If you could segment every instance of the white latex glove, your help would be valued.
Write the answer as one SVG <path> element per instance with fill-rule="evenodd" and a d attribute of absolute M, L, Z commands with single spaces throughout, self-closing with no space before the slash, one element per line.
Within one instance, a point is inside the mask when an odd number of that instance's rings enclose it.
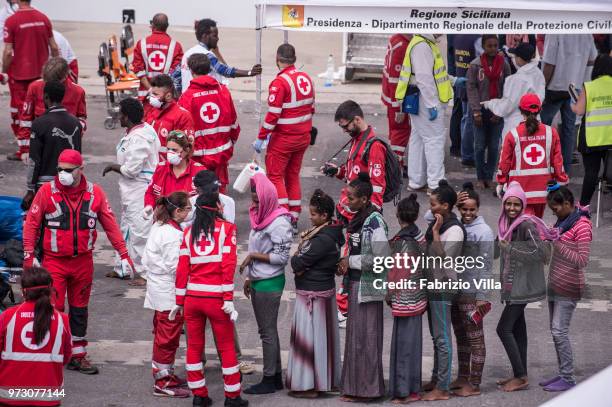
<path fill-rule="evenodd" d="M 400 124 L 404 122 L 406 115 L 406 114 L 401 112 L 397 112 L 395 113 L 395 117 L 394 119 L 396 124 Z"/>
<path fill-rule="evenodd" d="M 142 212 L 142 215 L 143 219 L 148 220 L 150 220 L 153 214 L 153 210 L 154 211 L 152 206 L 148 205 L 149 206 L 145 206 Z"/>
<path fill-rule="evenodd" d="M 182 314 L 183 312 L 183 306 L 175 305 L 169 314 L 168 319 L 173 322 L 177 314 Z"/>
<path fill-rule="evenodd" d="M 235 309 L 233 302 L 234 301 L 224 301 L 224 303 L 222 309 L 223 312 L 230 315 L 230 320 L 234 322 L 236 321 L 238 317 L 238 313 Z"/>
<path fill-rule="evenodd" d="M 22 153 L 20 157 L 22 162 L 25 164 L 28 164 L 29 160 L 29 153 Z"/>
<path fill-rule="evenodd" d="M 502 184 L 498 184 L 496 187 L 496 193 L 497 197 L 501 199 L 503 197 L 503 193 L 505 188 L 503 187 L 506 185 Z"/>
<path fill-rule="evenodd" d="M 128 276 L 132 279 L 134 278 L 135 272 L 135 271 L 129 259 L 126 258 L 121 260 L 121 265 L 123 277 Z"/>

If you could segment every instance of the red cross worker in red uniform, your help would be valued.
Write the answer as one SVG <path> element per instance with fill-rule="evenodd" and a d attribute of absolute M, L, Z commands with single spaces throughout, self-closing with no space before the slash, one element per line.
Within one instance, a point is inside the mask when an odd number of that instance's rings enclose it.
<path fill-rule="evenodd" d="M 314 112 L 315 94 L 313 82 L 309 76 L 295 67 L 296 55 L 295 48 L 289 44 L 284 44 L 278 47 L 276 57 L 276 64 L 280 71 L 269 86 L 268 110 L 257 139 L 253 144 L 255 151 L 259 153 L 264 149 L 267 139 L 267 151 L 265 160 L 267 176 L 277 189 L 279 204 L 289 209 L 290 213 L 297 218 L 301 211 L 301 195 L 300 172 L 304 155 L 311 139 L 312 119 Z"/>
<path fill-rule="evenodd" d="M 32 267 L 34 260 L 34 251 L 41 236 L 42 246 L 42 265 L 51 273 L 55 293 L 54 304 L 57 310 L 63 311 L 67 294 L 69 309 L 69 319 L 73 342 L 72 355 L 68 368 L 87 374 L 96 374 L 99 370 L 88 361 L 86 348 L 87 342 L 85 338 L 87 329 L 89 300 L 93 278 L 93 251 L 97 236 L 96 227 L 98 222 L 102 225 L 113 247 L 119 253 L 125 272 L 133 275 L 134 267 L 127 250 L 126 245 L 104 192 L 101 187 L 88 181 L 83 174 L 83 160 L 78 150 L 66 149 L 58 156 L 58 174 L 53 181 L 45 184 L 39 189 L 28 212 L 23 233 L 24 259 L 23 268 Z"/>
<path fill-rule="evenodd" d="M 537 94 L 526 94 L 520 99 L 519 108 L 524 119 L 519 125 L 505 136 L 502 147 L 497 176 L 497 194 L 501 197 L 506 186 L 512 181 L 516 181 L 520 183 L 526 195 L 527 201 L 526 213 L 542 217 L 546 205 L 547 183 L 551 178 L 562 184 L 567 184 L 568 176 L 564 170 L 559 135 L 555 129 L 540 122 L 537 118 L 541 110 L 541 102 Z"/>
<path fill-rule="evenodd" d="M 339 167 L 332 163 L 327 163 L 321 169 L 326 176 L 335 176 L 348 184 L 357 177 L 360 172 L 369 172 L 373 188 L 372 203 L 378 210 L 382 210 L 384 190 L 386 185 L 385 176 L 385 156 L 385 147 L 381 142 L 372 142 L 376 137 L 373 129 L 365 121 L 362 109 L 356 102 L 350 100 L 342 103 L 338 108 L 335 114 L 335 120 L 343 130 L 352 138 L 346 163 Z M 336 208 L 340 220 L 347 223 L 353 218 L 354 214 L 347 205 L 347 186 L 342 191 L 340 200 Z M 369 147 L 367 162 L 364 158 L 365 150 Z"/>
<path fill-rule="evenodd" d="M 186 229 L 180 251 L 175 283 L 176 305 L 168 316 L 172 321 L 179 312 L 183 312 L 187 330 L 187 347 L 185 368 L 187 372 L 187 383 L 194 396 L 193 406 L 209 406 L 213 403 L 209 397 L 203 370 L 202 353 L 205 348 L 205 328 L 208 319 L 210 321 L 221 363 L 223 376 L 226 407 L 246 407 L 249 403 L 240 397 L 241 389 L 239 365 L 234 344 L 234 323 L 237 319 L 238 315 L 233 302 L 235 268 L 237 264 L 236 239 L 236 226 L 222 218 L 218 191 L 210 190 L 198 196 L 195 206 L 195 219 L 192 226 Z"/>
<path fill-rule="evenodd" d="M 205 169 L 202 165 L 192 160 L 193 146 L 188 137 L 183 133 L 179 131 L 174 131 L 168 137 L 168 161 L 159 163 L 156 169 L 144 197 L 145 205 L 143 214 L 143 218 L 147 219 L 151 219 L 158 198 L 167 196 L 174 192 L 180 191 L 185 192 L 191 197 L 197 195 L 197 190 L 193 181 L 197 173 Z"/>
<path fill-rule="evenodd" d="M 151 87 L 151 79 L 160 74 L 171 74 L 180 66 L 183 55 L 182 45 L 167 34 L 169 24 L 167 15 L 162 13 L 157 13 L 151 21 L 151 26 L 152 34 L 137 42 L 134 52 L 133 69 L 141 83 L 139 91 L 139 96 L 142 100 L 147 96 Z"/>
<path fill-rule="evenodd" d="M 390 146 L 397 155 L 403 169 L 405 165 L 404 159 L 406 147 L 409 140 L 411 128 L 409 115 L 401 112 L 401 107 L 399 101 L 395 98 L 395 94 L 407 47 L 412 37 L 410 34 L 395 34 L 389 39 L 385 59 L 385 64 L 383 68 L 383 74 L 381 100 L 386 107 L 388 120 Z"/>
<path fill-rule="evenodd" d="M 192 117 L 190 111 L 178 105 L 175 99 L 175 87 L 171 77 L 165 74 L 161 74 L 151 79 L 150 84 L 151 86 L 148 101 L 144 106 L 145 112 L 144 121 L 151 125 L 155 130 L 160 141 L 161 146 L 159 156 L 160 163 L 166 161 L 167 147 L 167 137 L 173 131 L 179 131 L 185 134 L 191 139 L 193 139 L 194 133 L 194 126 Z"/>
<path fill-rule="evenodd" d="M 54 37 L 50 20 L 42 13 L 32 7 L 29 0 L 20 0 L 18 10 L 6 20 L 4 28 L 4 47 L 2 72 L 9 75 L 9 88 L 11 96 L 10 107 L 12 129 L 16 138 L 18 138 L 19 126 L 19 113 L 24 101 L 30 83 L 41 77 L 42 68 L 49 57 L 49 51 L 53 57 L 59 56 L 59 49 Z M 8 160 L 21 160 L 21 151 L 7 155 Z M 24 142 L 18 139 L 18 143 Z"/>
<path fill-rule="evenodd" d="M 24 302 L 17 306 L 9 308 L 0 315 L 0 406 L 59 406 L 65 394 L 63 387 L 63 366 L 69 362 L 72 350 L 70 326 L 67 315 L 54 309 L 51 302 L 52 279 L 49 273 L 41 268 L 28 268 L 23 271 L 21 282 Z M 37 395 L 32 389 L 39 389 Z"/>
<path fill-rule="evenodd" d="M 194 148 L 193 159 L 203 165 L 207 169 L 215 172 L 221 184 L 220 190 L 223 194 L 229 181 L 228 164 L 233 155 L 234 146 L 240 134 L 240 127 L 237 121 L 237 113 L 229 89 L 208 74 L 210 70 L 210 62 L 207 56 L 203 54 L 192 54 L 187 61 L 193 76 L 188 89 L 184 92 L 179 100 L 179 105 L 190 111 L 194 122 Z"/>
<path fill-rule="evenodd" d="M 73 82 L 69 75 L 70 71 L 69 66 L 66 60 L 60 57 L 53 57 L 46 62 L 43 68 L 42 78 L 31 83 L 28 88 L 27 94 L 20 113 L 20 127 L 18 135 L 20 142 L 20 149 L 22 161 L 29 157 L 29 143 L 30 139 L 32 122 L 38 117 L 42 116 L 47 110 L 44 103 L 44 89 L 45 83 L 52 81 L 57 81 L 62 82 L 65 86 L 65 93 L 62 104 L 66 111 L 79 119 L 85 132 L 86 127 L 87 111 L 85 90 L 79 85 Z"/>

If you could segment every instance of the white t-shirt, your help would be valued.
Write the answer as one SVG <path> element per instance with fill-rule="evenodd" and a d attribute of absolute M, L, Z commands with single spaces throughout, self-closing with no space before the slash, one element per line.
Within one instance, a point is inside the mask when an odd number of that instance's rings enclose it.
<path fill-rule="evenodd" d="M 596 60 L 597 52 L 592 34 L 546 34 L 542 62 L 555 66 L 554 72 L 547 89 L 555 91 L 567 91 L 570 83 L 573 83 L 577 88 L 582 89 L 588 62 Z"/>

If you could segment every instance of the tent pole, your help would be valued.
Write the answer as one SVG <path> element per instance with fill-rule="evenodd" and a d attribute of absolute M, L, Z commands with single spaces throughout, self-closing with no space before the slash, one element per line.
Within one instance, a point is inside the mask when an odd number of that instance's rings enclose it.
<path fill-rule="evenodd" d="M 262 59 L 262 52 L 261 48 L 262 44 L 262 7 L 259 3 L 256 7 L 256 63 L 261 65 Z M 261 102 L 262 90 L 262 75 L 258 75 L 256 78 L 256 101 L 255 112 L 257 116 L 258 120 L 258 129 L 261 128 L 262 122 L 262 118 L 261 114 L 262 110 Z"/>

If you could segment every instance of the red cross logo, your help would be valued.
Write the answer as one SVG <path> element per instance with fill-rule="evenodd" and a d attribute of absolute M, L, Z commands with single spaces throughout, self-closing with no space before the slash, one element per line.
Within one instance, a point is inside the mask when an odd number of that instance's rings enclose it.
<path fill-rule="evenodd" d="M 535 143 L 528 145 L 525 149 L 523 153 L 523 158 L 527 164 L 534 166 L 539 165 L 544 160 L 545 156 L 545 152 L 543 147 L 540 144 Z"/>
<path fill-rule="evenodd" d="M 298 89 L 299 90 L 301 94 L 306 96 L 310 94 L 311 90 L 311 84 L 309 80 L 304 76 L 300 75 L 297 79 Z"/>
<path fill-rule="evenodd" d="M 201 106 L 200 112 L 200 116 L 203 121 L 210 124 L 217 122 L 220 115 L 220 110 L 217 104 L 211 102 L 207 102 Z"/>
<path fill-rule="evenodd" d="M 148 62 L 149 60 L 149 65 L 153 70 L 158 71 L 163 70 L 161 69 L 165 66 L 166 60 L 166 56 L 163 52 L 158 50 L 153 52 L 149 55 Z"/>
<path fill-rule="evenodd" d="M 48 344 L 50 337 L 50 332 L 48 331 L 40 344 L 33 343 L 34 338 L 33 327 L 33 321 L 28 322 L 23 328 L 21 332 L 21 340 L 25 347 L 32 350 L 39 350 L 43 348 Z"/>

